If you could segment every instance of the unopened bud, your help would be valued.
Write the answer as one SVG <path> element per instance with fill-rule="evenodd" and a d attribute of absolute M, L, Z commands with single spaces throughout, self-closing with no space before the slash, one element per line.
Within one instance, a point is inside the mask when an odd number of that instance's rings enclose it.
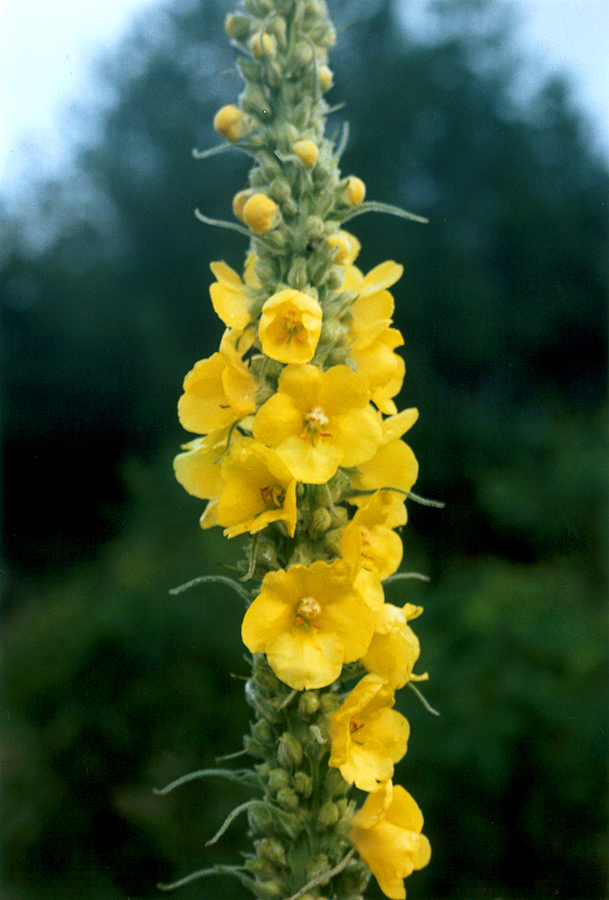
<path fill-rule="evenodd" d="M 310 44 L 306 40 L 301 40 L 294 45 L 290 53 L 288 60 L 288 65 L 297 75 L 311 64 L 313 60 L 313 50 Z"/>
<path fill-rule="evenodd" d="M 269 774 L 267 783 L 269 792 L 276 795 L 280 790 L 288 788 L 291 782 L 291 779 L 288 773 L 283 768 L 274 768 Z"/>
<path fill-rule="evenodd" d="M 257 804 L 247 810 L 248 823 L 253 834 L 272 835 L 275 827 L 274 817 L 270 807 Z"/>
<path fill-rule="evenodd" d="M 260 720 L 251 726 L 252 737 L 260 744 L 269 746 L 274 743 L 274 735 L 273 730 L 269 724 L 269 723 L 264 720 Z"/>
<path fill-rule="evenodd" d="M 309 531 L 312 537 L 320 537 L 330 529 L 333 523 L 332 516 L 329 510 L 324 507 L 319 507 L 314 510 Z"/>
<path fill-rule="evenodd" d="M 298 740 L 289 732 L 285 732 L 280 736 L 277 752 L 277 758 L 281 766 L 295 768 L 300 765 L 303 757 L 303 752 L 302 747 Z"/>
<path fill-rule="evenodd" d="M 327 65 L 322 65 L 317 68 L 318 83 L 323 92 L 329 90 L 333 82 L 333 73 Z"/>
<path fill-rule="evenodd" d="M 225 20 L 225 31 L 230 40 L 246 41 L 250 34 L 251 28 L 251 21 L 249 17 L 241 14 L 229 14 Z"/>
<path fill-rule="evenodd" d="M 306 230 L 308 239 L 311 240 L 319 239 L 323 236 L 324 224 L 320 216 L 309 216 L 306 223 Z"/>
<path fill-rule="evenodd" d="M 331 235 L 327 238 L 327 242 L 330 248 L 336 248 L 334 258 L 334 262 L 339 263 L 350 263 L 354 261 L 358 254 L 361 247 L 360 242 L 353 235 L 343 230 L 341 230 L 336 233 Z"/>
<path fill-rule="evenodd" d="M 243 743 L 245 751 L 250 755 L 256 758 L 264 758 L 267 753 L 267 749 L 261 744 L 248 734 L 243 737 Z"/>
<path fill-rule="evenodd" d="M 282 808 L 288 810 L 294 810 L 298 808 L 300 803 L 300 798 L 293 788 L 283 788 L 278 791 L 276 797 L 277 801 Z"/>
<path fill-rule="evenodd" d="M 318 815 L 318 828 L 321 830 L 331 827 L 336 824 L 339 818 L 339 810 L 336 804 L 332 801 L 328 801 L 322 805 Z"/>
<path fill-rule="evenodd" d="M 312 795 L 313 783 L 312 778 L 304 772 L 298 771 L 294 777 L 294 782 L 293 786 L 295 791 L 303 798 L 307 798 Z"/>
<path fill-rule="evenodd" d="M 243 212 L 243 209 L 247 201 L 252 195 L 252 189 L 245 189 L 240 191 L 234 196 L 232 204 L 233 212 L 236 218 L 245 223 Z"/>
<path fill-rule="evenodd" d="M 335 694 L 330 692 L 322 693 L 320 706 L 324 713 L 333 713 L 341 704 L 339 697 Z"/>
<path fill-rule="evenodd" d="M 249 198 L 244 205 L 243 210 L 243 218 L 248 227 L 256 234 L 263 234 L 275 228 L 279 221 L 279 212 L 277 204 L 270 198 L 264 194 L 256 193 Z"/>
<path fill-rule="evenodd" d="M 304 718 L 308 718 L 316 714 L 319 709 L 320 704 L 318 692 L 314 691 L 306 691 L 301 694 L 298 707 L 300 715 Z"/>
<path fill-rule="evenodd" d="M 342 776 L 338 768 L 329 767 L 326 776 L 324 784 L 324 790 L 330 797 L 335 798 L 344 795 L 349 786 Z"/>
<path fill-rule="evenodd" d="M 341 289 L 344 283 L 345 273 L 341 266 L 335 266 L 330 269 L 326 282 L 328 289 L 332 291 L 337 291 Z"/>
<path fill-rule="evenodd" d="M 255 264 L 255 273 L 259 280 L 263 284 L 272 284 L 277 276 L 277 267 L 275 261 L 268 258 L 258 259 Z M 274 561 L 277 563 L 276 568 L 282 567 L 278 563 L 277 558 L 275 553 Z"/>
<path fill-rule="evenodd" d="M 288 865 L 284 848 L 280 841 L 275 838 L 267 838 L 256 842 L 256 850 L 260 856 L 279 866 L 286 866 Z"/>
<path fill-rule="evenodd" d="M 297 290 L 302 290 L 308 283 L 306 261 L 301 257 L 296 257 L 291 266 L 288 276 L 288 284 Z"/>
<path fill-rule="evenodd" d="M 291 197 L 291 188 L 289 183 L 285 177 L 281 176 L 274 178 L 270 186 L 269 195 L 279 204 L 283 203 Z"/>
<path fill-rule="evenodd" d="M 361 204 L 365 198 L 366 190 L 364 182 L 359 178 L 355 176 L 348 176 L 347 183 L 345 190 L 345 200 L 349 206 L 356 206 Z"/>
<path fill-rule="evenodd" d="M 249 43 L 250 48 L 253 54 L 257 59 L 261 59 L 266 56 L 271 58 L 275 56 L 277 52 L 277 41 L 274 35 L 265 32 L 261 34 L 258 31 L 251 36 Z"/>
<path fill-rule="evenodd" d="M 310 140 L 300 140 L 293 144 L 292 150 L 307 169 L 312 168 L 317 160 L 319 152 L 315 143 Z"/>
<path fill-rule="evenodd" d="M 271 111 L 267 97 L 265 92 L 260 85 L 249 82 L 240 98 L 242 109 L 255 115 L 261 119 L 270 119 Z"/>
<path fill-rule="evenodd" d="M 237 107 L 233 105 L 224 105 L 216 114 L 213 121 L 214 127 L 219 134 L 227 140 L 233 143 L 237 142 L 243 132 L 243 116 L 241 110 Z"/>
<path fill-rule="evenodd" d="M 256 885 L 256 890 L 257 896 L 263 900 L 275 900 L 285 895 L 284 888 L 281 881 L 276 878 L 260 881 Z"/>

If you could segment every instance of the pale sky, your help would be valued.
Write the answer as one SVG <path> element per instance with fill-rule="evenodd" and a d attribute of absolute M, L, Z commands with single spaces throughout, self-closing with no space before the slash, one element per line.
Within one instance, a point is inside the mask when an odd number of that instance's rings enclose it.
<path fill-rule="evenodd" d="M 98 103 L 88 84 L 88 71 L 92 59 L 105 49 L 113 47 L 129 28 L 133 18 L 149 7 L 156 5 L 154 0 L 0 0 L 0 193 L 12 193 L 35 167 L 52 171 L 64 161 L 70 141 L 69 117 L 65 111 L 71 101 L 87 98 Z M 593 121 L 599 147 L 609 160 L 609 2 L 605 0 L 515 0 L 524 13 L 521 42 L 526 52 L 538 58 L 546 72 L 567 72 L 571 74 L 579 100 Z M 405 17 L 417 18 L 417 10 L 425 0 L 404 0 Z"/>

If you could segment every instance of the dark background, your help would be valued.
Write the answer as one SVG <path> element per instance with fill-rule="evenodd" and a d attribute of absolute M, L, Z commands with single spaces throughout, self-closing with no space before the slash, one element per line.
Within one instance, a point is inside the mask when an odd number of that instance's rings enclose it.
<path fill-rule="evenodd" d="M 420 464 L 419 493 L 446 501 L 445 511 L 411 506 L 403 568 L 428 573 L 432 581 L 388 588 L 389 601 L 422 603 L 426 613 L 414 624 L 423 646 L 419 669 L 431 673 L 425 694 L 442 716 L 430 716 L 407 689 L 397 702 L 413 726 L 410 748 L 396 775 L 422 806 L 433 851 L 431 865 L 406 883 L 411 896 L 426 898 L 549 898 L 602 900 L 607 886 L 607 460 L 606 455 L 607 169 L 591 148 L 589 132 L 564 80 L 550 80 L 527 102 L 514 99 L 521 63 L 514 49 L 511 9 L 498 0 L 454 0 L 438 3 L 439 38 L 424 45 L 401 31 L 386 0 L 330 3 L 340 38 L 331 59 L 336 81 L 329 102 L 347 104 L 329 119 L 329 134 L 347 119 L 352 132 L 342 171 L 363 177 L 370 197 L 429 216 L 427 227 L 371 214 L 351 224 L 363 245 L 359 263 L 365 271 L 389 257 L 405 264 L 405 275 L 395 287 L 396 325 L 404 333 L 407 375 L 399 406 L 418 405 L 421 417 L 409 437 Z M 203 845 L 245 794 L 232 785 L 202 780 L 160 799 L 150 789 L 239 748 L 246 726 L 239 598 L 208 586 L 170 597 L 167 590 L 200 574 L 228 572 L 241 547 L 197 528 L 201 506 L 173 481 L 171 459 L 183 439 L 174 410 L 185 372 L 216 348 L 222 330 L 208 299 L 211 260 L 242 266 L 245 241 L 194 220 L 195 205 L 212 217 L 231 219 L 231 197 L 245 182 L 248 160 L 234 151 L 197 163 L 190 150 L 217 144 L 210 122 L 217 108 L 241 90 L 222 24 L 228 5 L 202 0 L 152 12 L 114 55 L 99 62 L 98 77 L 117 99 L 91 126 L 74 171 L 59 180 L 31 184 L 18 214 L 2 208 L 3 543 L 3 899 L 10 900 L 149 898 L 157 896 L 156 883 L 220 861 L 237 862 L 246 844 L 240 821 L 211 849 Z M 182 898 L 242 896 L 237 886 L 216 877 L 181 891 Z"/>

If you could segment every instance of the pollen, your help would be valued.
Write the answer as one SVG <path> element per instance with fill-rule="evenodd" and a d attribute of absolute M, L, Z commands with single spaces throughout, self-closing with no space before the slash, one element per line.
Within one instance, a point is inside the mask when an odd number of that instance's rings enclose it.
<path fill-rule="evenodd" d="M 317 600 L 313 596 L 308 596 L 301 600 L 296 609 L 296 622 L 301 625 L 316 627 L 316 621 L 319 617 L 321 613 L 321 608 Z"/>
<path fill-rule="evenodd" d="M 305 418 L 308 424 L 310 429 L 320 432 L 320 429 L 328 425 L 329 420 L 323 411 L 320 407 L 316 407 L 307 414 Z"/>

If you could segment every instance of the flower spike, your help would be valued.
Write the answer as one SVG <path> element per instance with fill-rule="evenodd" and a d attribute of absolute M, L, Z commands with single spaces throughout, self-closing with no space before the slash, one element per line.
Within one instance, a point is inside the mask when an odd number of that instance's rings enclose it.
<path fill-rule="evenodd" d="M 389 259 L 365 273 L 356 265 L 361 243 L 343 225 L 365 212 L 381 212 L 423 223 L 426 218 L 368 198 L 364 181 L 356 175 L 343 176 L 338 167 L 350 133 L 346 122 L 328 138 L 325 119 L 343 105 L 328 106 L 323 96 L 334 82 L 327 55 L 337 37 L 323 0 L 242 0 L 241 9 L 226 18 L 226 34 L 240 53 L 237 64 L 245 85 L 240 97 L 217 110 L 213 126 L 226 143 L 192 155 L 202 159 L 235 147 L 253 158 L 248 179 L 231 200 L 235 221 L 220 221 L 195 211 L 200 222 L 235 231 L 248 242 L 242 272 L 220 262 L 212 263 L 211 303 L 225 329 L 218 352 L 196 363 L 186 377 L 178 408 L 181 424 L 195 435 L 174 460 L 176 478 L 192 496 L 208 502 L 200 519 L 202 528 L 221 527 L 227 539 L 245 535 L 247 542 L 237 581 L 225 576 L 204 576 L 172 590 L 173 595 L 210 580 L 232 589 L 247 603 L 241 631 L 251 669 L 244 691 L 254 716 L 242 751 L 258 762 L 249 769 L 201 769 L 178 778 L 157 793 L 166 793 L 197 778 L 219 775 L 263 792 L 234 809 L 207 845 L 215 844 L 241 812 L 246 814 L 255 849 L 242 866 L 205 868 L 161 889 L 168 890 L 212 874 L 231 874 L 260 898 L 355 900 L 361 898 L 372 874 L 388 898 L 404 898 L 403 879 L 430 860 L 419 807 L 405 790 L 392 784 L 395 766 L 406 752 L 411 726 L 394 708 L 395 692 L 408 685 L 434 713 L 413 683 L 428 676 L 413 673 L 421 648 L 410 623 L 423 609 L 410 602 L 397 606 L 385 601 L 385 585 L 427 578 L 414 572 L 398 572 L 404 551 L 399 532 L 407 522 L 406 500 L 441 507 L 411 492 L 419 474 L 416 457 L 403 437 L 419 417 L 416 409 L 398 410 L 397 399 L 405 377 L 402 334 L 393 325 L 394 287 L 404 272 L 401 264 Z M 361 808 L 348 796 L 351 784 L 369 794 Z"/>

